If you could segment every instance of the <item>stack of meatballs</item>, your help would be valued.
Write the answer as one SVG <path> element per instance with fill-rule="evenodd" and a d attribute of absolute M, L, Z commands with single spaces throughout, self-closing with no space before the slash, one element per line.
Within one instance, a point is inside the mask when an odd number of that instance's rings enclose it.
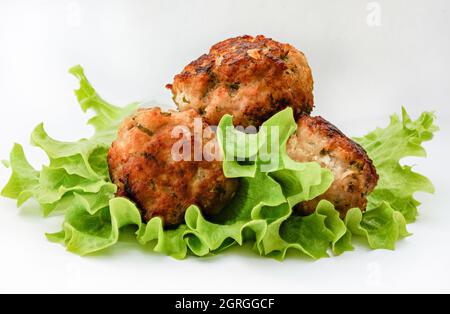
<path fill-rule="evenodd" d="M 163 112 L 160 108 L 141 109 L 125 120 L 119 130 L 117 139 L 111 146 L 108 157 L 111 179 L 118 187 L 117 195 L 128 198 L 138 205 L 145 223 L 154 217 L 161 217 L 166 227 L 172 227 L 183 223 L 186 209 L 191 205 L 198 205 L 206 216 L 218 214 L 234 196 L 239 186 L 238 179 L 225 178 L 221 161 L 173 160 L 172 155 L 172 146 L 181 139 L 172 136 L 174 127 L 181 125 L 190 130 L 194 141 L 194 119 L 202 118 L 204 129 L 217 125 L 225 114 L 232 114 L 235 125 L 258 127 L 273 115 L 288 107 L 292 107 L 298 126 L 297 130 L 288 141 L 287 152 L 292 159 L 299 162 L 316 162 L 333 173 L 335 180 L 326 192 L 315 199 L 298 204 L 296 210 L 299 214 L 306 215 L 313 213 L 319 201 L 325 199 L 331 202 L 344 218 L 349 209 L 357 207 L 364 211 L 367 203 L 367 196 L 376 186 L 378 178 L 374 165 L 362 147 L 343 134 L 339 129 L 321 117 L 309 116 L 314 106 L 312 73 L 304 54 L 289 44 L 283 44 L 260 35 L 255 37 L 244 36 L 228 39 L 212 46 L 208 54 L 203 55 L 185 67 L 167 87 L 172 92 L 178 111 Z M 209 145 L 217 140 L 214 133 L 209 132 L 209 137 L 203 140 L 203 145 Z"/>

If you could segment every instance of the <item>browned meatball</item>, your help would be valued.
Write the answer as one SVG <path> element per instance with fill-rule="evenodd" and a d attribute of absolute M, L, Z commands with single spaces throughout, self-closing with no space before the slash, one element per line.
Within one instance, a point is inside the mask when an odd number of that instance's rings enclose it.
<path fill-rule="evenodd" d="M 309 113 L 313 107 L 313 80 L 311 70 L 303 53 L 288 44 L 283 44 L 260 35 L 256 37 L 244 36 L 225 40 L 213 46 L 208 54 L 202 56 L 185 67 L 182 73 L 175 76 L 173 85 L 167 85 L 172 91 L 174 100 L 180 111 L 194 109 L 199 112 L 210 125 L 217 125 L 224 114 L 233 114 L 235 124 L 246 127 L 252 125 L 258 127 L 266 120 L 279 111 L 289 106 L 293 108 L 297 118 L 302 113 Z"/>
<path fill-rule="evenodd" d="M 301 213 L 306 215 L 314 212 L 319 201 L 325 199 L 333 203 L 343 218 L 349 209 L 357 207 L 364 211 L 367 204 L 367 196 L 376 186 L 378 178 L 374 165 L 362 147 L 347 137 L 333 125 L 321 117 L 313 117 L 304 115 L 298 121 L 298 127 L 296 132 L 289 140 L 287 146 L 288 155 L 294 160 L 301 162 L 318 162 L 322 167 L 330 169 L 334 176 L 334 181 L 328 190 L 322 195 L 312 200 L 301 203 L 297 208 Z"/>
<path fill-rule="evenodd" d="M 129 198 L 137 204 L 141 211 L 144 221 L 148 221 L 155 216 L 162 217 L 166 226 L 173 226 L 183 222 L 186 209 L 193 204 L 197 204 L 205 215 L 217 214 L 233 196 L 237 188 L 237 180 L 224 178 L 221 161 L 194 161 L 194 119 L 198 117 L 198 113 L 193 110 L 182 112 L 163 112 L 158 108 L 139 110 L 125 121 L 119 131 L 117 140 L 113 143 L 108 156 L 109 167 L 112 180 L 118 187 L 117 195 Z M 178 160 L 172 156 L 172 148 L 181 138 L 181 143 L 191 143 L 192 153 L 188 154 L 191 160 Z M 203 140 L 203 146 L 217 147 L 214 132 L 209 132 Z M 172 136 L 173 129 L 178 126 L 187 127 L 190 133 L 186 135 L 181 134 L 177 137 Z M 206 132 L 207 125 L 200 122 L 200 127 Z"/>

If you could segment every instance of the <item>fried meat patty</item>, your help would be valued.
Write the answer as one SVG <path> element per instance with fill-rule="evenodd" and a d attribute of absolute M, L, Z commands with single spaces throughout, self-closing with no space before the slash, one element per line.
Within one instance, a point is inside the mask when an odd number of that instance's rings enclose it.
<path fill-rule="evenodd" d="M 303 113 L 310 113 L 313 107 L 313 82 L 312 73 L 304 54 L 289 44 L 283 44 L 260 35 L 256 37 L 246 36 L 229 39 L 218 43 L 212 47 L 209 53 L 202 56 L 185 67 L 181 73 L 175 76 L 173 84 L 166 86 L 172 90 L 174 100 L 180 111 L 194 109 L 202 115 L 207 123 L 211 125 L 217 125 L 225 113 L 233 115 L 235 125 L 247 126 L 259 126 L 266 120 L 279 111 L 289 106 L 293 108 L 297 118 Z"/>
<path fill-rule="evenodd" d="M 140 209 L 145 222 L 156 216 L 163 218 L 165 226 L 174 226 L 183 222 L 186 209 L 193 204 L 197 204 L 205 215 L 217 214 L 234 195 L 238 184 L 236 180 L 225 178 L 222 169 L 222 161 L 193 161 L 194 159 L 177 161 L 172 155 L 172 146 L 181 139 L 190 142 L 194 148 L 194 119 L 198 117 L 198 113 L 193 110 L 182 112 L 163 112 L 158 108 L 140 110 L 125 120 L 120 128 L 117 140 L 113 143 L 108 155 L 110 173 L 112 180 L 118 187 L 117 196 L 126 197 L 135 202 Z M 182 135 L 177 138 L 172 135 L 172 131 L 177 126 L 187 127 L 190 135 L 186 137 Z M 213 131 L 203 141 L 203 145 L 215 144 L 216 139 Z M 207 125 L 203 123 L 202 128 L 206 131 Z"/>
<path fill-rule="evenodd" d="M 301 203 L 297 208 L 302 214 L 307 215 L 314 212 L 319 201 L 325 199 L 334 204 L 336 209 L 340 212 L 341 217 L 345 217 L 348 210 L 352 208 L 357 207 L 364 211 L 367 204 L 367 196 L 376 186 L 378 178 L 374 165 L 362 147 L 347 137 L 338 129 L 333 125 L 321 117 L 314 117 L 303 115 L 298 121 L 298 127 L 296 133 L 288 140 L 287 149 L 288 154 L 293 160 L 301 162 L 318 162 L 322 167 L 330 169 L 334 176 L 334 181 L 328 190 L 322 195 L 312 200 Z"/>

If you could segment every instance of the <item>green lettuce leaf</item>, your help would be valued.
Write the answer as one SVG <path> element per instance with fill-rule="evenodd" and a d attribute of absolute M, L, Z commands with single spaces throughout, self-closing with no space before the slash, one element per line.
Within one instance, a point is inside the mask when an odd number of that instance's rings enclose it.
<path fill-rule="evenodd" d="M 8 162 L 3 163 L 11 168 L 11 177 L 1 194 L 16 200 L 19 207 L 31 197 L 38 201 L 45 215 L 56 213 L 64 215 L 62 231 L 47 235 L 49 240 L 65 245 L 69 251 L 82 255 L 98 252 L 115 245 L 119 240 L 121 232 L 134 228 L 137 243 L 151 246 L 155 251 L 181 260 L 188 255 L 201 256 L 219 253 L 234 245 L 252 244 L 256 253 L 284 260 L 290 249 L 315 259 L 352 250 L 352 236 L 364 237 L 371 248 L 394 249 L 398 240 L 409 235 L 405 225 L 416 217 L 418 203 L 412 196 L 417 191 L 433 192 L 433 188 L 428 179 L 412 171 L 410 167 L 400 165 L 399 160 L 407 156 L 424 156 L 423 142 L 431 139 L 435 130 L 432 113 L 424 113 L 417 121 L 412 121 L 404 109 L 402 122 L 397 116 L 392 116 L 390 125 L 384 129 L 378 129 L 357 140 L 373 159 L 380 177 L 380 183 L 369 197 L 368 211 L 364 214 L 357 208 L 350 210 L 345 220 L 341 220 L 338 213 L 330 202 L 321 200 L 314 214 L 306 217 L 297 216 L 292 209 L 299 203 L 316 197 L 325 192 L 333 181 L 332 173 L 315 163 L 297 163 L 287 156 L 286 143 L 297 127 L 291 107 L 281 111 L 265 122 L 258 132 L 245 133 L 234 127 L 232 117 L 227 115 L 221 120 L 217 133 L 220 147 L 224 156 L 223 168 L 226 176 L 240 179 L 240 187 L 236 196 L 217 217 L 206 219 L 197 206 L 190 206 L 185 213 L 185 223 L 174 229 L 165 229 L 161 218 L 154 218 L 146 224 L 142 222 L 139 209 L 130 200 L 115 197 L 116 186 L 110 181 L 107 160 L 107 152 L 121 122 L 138 108 L 138 104 L 134 103 L 122 108 L 110 104 L 101 98 L 89 82 L 79 65 L 69 71 L 78 78 L 80 86 L 75 93 L 83 111 L 93 110 L 96 114 L 87 122 L 95 128 L 93 137 L 73 142 L 63 142 L 54 139 L 47 134 L 42 124 L 35 129 L 31 137 L 32 144 L 42 149 L 48 155 L 49 163 L 37 171 L 28 163 L 21 145 L 15 144 Z"/>
<path fill-rule="evenodd" d="M 276 209 L 286 204 L 290 213 L 291 209 L 283 190 L 282 181 L 297 182 L 303 186 L 299 189 L 289 189 L 291 196 L 300 201 L 313 198 L 324 192 L 331 185 L 332 177 L 329 171 L 321 168 L 316 164 L 310 163 L 295 166 L 293 170 L 285 169 L 283 160 L 278 166 L 271 165 L 268 169 L 275 172 L 264 172 L 260 170 L 264 163 L 260 158 L 260 146 L 254 152 L 256 156 L 254 161 L 255 169 L 253 176 L 249 176 L 245 166 L 236 163 L 232 165 L 236 174 L 242 172 L 239 192 L 232 201 L 214 221 L 206 220 L 197 206 L 192 206 L 186 211 L 184 224 L 173 230 L 164 230 L 161 218 L 154 218 L 147 224 L 141 223 L 138 210 L 134 204 L 124 198 L 112 198 L 109 203 L 109 212 L 106 207 L 92 213 L 92 205 L 87 203 L 83 198 L 77 198 L 66 214 L 62 232 L 47 235 L 50 240 L 62 243 L 72 252 L 83 255 L 93 253 L 114 245 L 118 240 L 121 226 L 132 225 L 137 228 L 137 238 L 140 244 L 152 244 L 155 251 L 177 258 L 184 258 L 189 254 L 200 256 L 217 253 L 233 245 L 241 245 L 245 242 L 253 241 L 255 250 L 261 254 L 265 253 L 263 241 L 267 238 L 267 229 L 276 221 L 287 218 L 284 212 Z M 291 108 L 269 119 L 266 124 L 278 125 L 295 125 Z M 290 134 L 282 134 L 276 150 L 285 145 L 287 140 L 294 128 L 288 128 Z M 246 150 L 241 147 L 233 157 L 238 157 L 240 151 Z M 261 134 L 255 135 L 266 141 Z M 289 176 L 288 171 L 294 172 Z"/>
<path fill-rule="evenodd" d="M 89 120 L 89 124 L 93 125 L 96 131 L 90 139 L 82 139 L 76 142 L 64 142 L 53 139 L 46 132 L 42 123 L 37 126 L 31 136 L 31 143 L 35 146 L 40 148 L 48 155 L 49 165 L 45 166 L 39 171 L 35 170 L 27 161 L 21 146 L 15 145 L 10 156 L 12 173 L 10 180 L 2 192 L 2 196 L 17 199 L 19 207 L 30 198 L 35 198 L 43 209 L 44 214 L 48 215 L 56 210 L 63 212 L 76 196 L 95 199 L 91 211 L 108 206 L 108 202 L 114 195 L 116 188 L 110 181 L 106 157 L 110 144 L 116 136 L 118 127 L 124 118 L 128 116 L 137 109 L 138 105 L 134 103 L 123 108 L 111 105 L 102 99 L 95 91 L 84 75 L 83 69 L 78 65 L 69 70 L 79 79 L 80 87 L 75 93 L 84 112 L 90 109 L 95 112 L 95 116 Z"/>
<path fill-rule="evenodd" d="M 96 114 L 87 122 L 94 127 L 96 131 L 96 139 L 104 139 L 107 146 L 115 139 L 117 130 L 123 120 L 137 110 L 139 103 L 135 102 L 128 105 L 122 108 L 111 104 L 102 99 L 97 93 L 85 76 L 83 68 L 79 65 L 70 68 L 69 72 L 79 79 L 80 87 L 74 92 L 83 111 L 93 110 Z"/>
<path fill-rule="evenodd" d="M 363 137 L 354 139 L 364 147 L 370 157 L 373 161 L 379 175 L 379 181 L 377 186 L 373 192 L 368 196 L 368 205 L 367 210 L 378 208 L 383 202 L 387 202 L 393 209 L 401 213 L 405 218 L 408 223 L 416 220 L 420 203 L 414 198 L 414 193 L 419 191 L 431 193 L 434 193 L 434 187 L 430 180 L 420 174 L 413 171 L 411 166 L 401 165 L 400 160 L 405 157 L 411 156 L 422 157 L 426 157 L 426 152 L 422 145 L 423 142 L 431 140 L 434 134 L 438 129 L 434 124 L 434 114 L 430 112 L 423 112 L 416 121 L 411 120 L 404 107 L 402 109 L 402 120 L 396 115 L 391 116 L 390 124 L 384 129 L 379 128 Z"/>
<path fill-rule="evenodd" d="M 40 173 L 33 168 L 26 159 L 24 151 L 21 145 L 15 144 L 11 152 L 10 157 L 9 165 L 12 170 L 12 174 L 9 181 L 2 191 L 1 195 L 9 198 L 16 199 L 18 207 L 22 206 L 26 201 L 35 195 L 39 185 L 39 179 Z"/>
<path fill-rule="evenodd" d="M 345 219 L 345 223 L 347 227 L 352 234 L 365 237 L 372 249 L 387 249 L 394 250 L 396 242 L 400 239 L 410 235 L 406 228 L 406 221 L 403 215 L 399 212 L 394 210 L 389 204 L 385 202 L 378 207 L 362 214 L 358 208 L 351 209 L 348 213 Z"/>

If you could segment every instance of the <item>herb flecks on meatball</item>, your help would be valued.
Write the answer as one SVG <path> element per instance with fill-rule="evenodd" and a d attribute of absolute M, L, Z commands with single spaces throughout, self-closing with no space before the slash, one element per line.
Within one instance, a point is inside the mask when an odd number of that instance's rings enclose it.
<path fill-rule="evenodd" d="M 117 196 L 126 197 L 135 202 L 141 211 L 143 220 L 147 222 L 154 217 L 161 217 L 166 226 L 174 226 L 184 222 L 184 215 L 187 208 L 191 205 L 198 205 L 205 215 L 217 214 L 234 195 L 238 184 L 236 180 L 225 178 L 222 168 L 222 162 L 217 160 L 208 161 L 203 158 L 199 161 L 195 161 L 193 148 L 189 160 L 174 158 L 172 150 L 175 144 L 184 138 L 181 133 L 179 138 L 173 136 L 173 128 L 180 127 L 187 128 L 191 135 L 186 139 L 194 145 L 194 119 L 200 117 L 194 109 L 183 112 L 163 112 L 158 108 L 140 110 L 132 116 L 126 119 L 120 128 L 117 140 L 113 143 L 108 155 L 108 161 L 112 180 L 118 187 Z M 203 145 L 210 145 L 216 140 L 214 132 L 206 132 L 209 138 L 203 139 Z M 205 123 L 201 125 L 204 130 L 208 127 Z"/>
<path fill-rule="evenodd" d="M 321 117 L 313 117 L 304 115 L 298 121 L 298 127 L 296 132 L 289 140 L 287 146 L 287 153 L 294 160 L 300 162 L 318 162 L 322 167 L 327 168 L 334 174 L 334 181 L 328 190 L 323 194 L 312 200 L 301 203 L 298 207 L 299 212 L 306 215 L 314 212 L 319 201 L 323 199 L 330 201 L 344 218 L 348 210 L 352 208 L 357 207 L 364 211 L 367 204 L 367 196 L 376 186 L 378 178 L 374 165 L 362 147 L 346 136 L 336 127 Z"/>
<path fill-rule="evenodd" d="M 202 56 L 185 67 L 183 71 L 175 77 L 173 85 L 167 85 L 172 91 L 174 100 L 180 111 L 195 109 L 211 125 L 217 125 L 224 114 L 233 114 L 235 124 L 246 127 L 251 126 L 259 126 L 266 120 L 276 113 L 287 107 L 292 107 L 297 118 L 303 113 L 310 113 L 313 107 L 313 80 L 311 70 L 304 54 L 289 44 L 283 44 L 260 35 L 255 37 L 245 36 L 225 40 L 213 46 L 208 54 Z"/>

